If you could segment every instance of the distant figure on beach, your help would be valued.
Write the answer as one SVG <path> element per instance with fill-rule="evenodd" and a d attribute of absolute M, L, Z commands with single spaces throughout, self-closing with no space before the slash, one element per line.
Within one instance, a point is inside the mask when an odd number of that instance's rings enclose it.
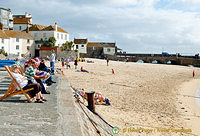
<path fill-rule="evenodd" d="M 77 57 L 74 61 L 75 69 L 77 69 L 78 62 Z"/>
<path fill-rule="evenodd" d="M 128 60 L 130 59 L 126 58 L 126 62 L 130 61 Z"/>
<path fill-rule="evenodd" d="M 193 78 L 195 75 L 195 71 L 193 71 Z"/>
<path fill-rule="evenodd" d="M 81 67 L 81 72 L 89 72 L 86 70 L 82 68 L 84 67 Z"/>
<path fill-rule="evenodd" d="M 107 57 L 107 65 L 108 67 L 109 60 Z"/>
<path fill-rule="evenodd" d="M 69 60 L 67 58 L 65 64 L 67 69 L 70 68 Z"/>
<path fill-rule="evenodd" d="M 63 59 L 62 59 L 62 66 L 63 68 L 65 64 L 65 60 Z"/>
<path fill-rule="evenodd" d="M 114 69 L 112 69 L 112 74 L 115 74 Z"/>

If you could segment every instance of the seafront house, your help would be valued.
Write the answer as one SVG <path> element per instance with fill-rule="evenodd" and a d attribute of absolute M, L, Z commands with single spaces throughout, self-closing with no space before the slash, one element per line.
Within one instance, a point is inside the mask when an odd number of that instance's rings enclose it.
<path fill-rule="evenodd" d="M 57 26 L 56 22 L 55 25 L 43 26 L 44 25 L 35 24 L 30 27 L 26 28 L 26 31 L 29 33 L 34 37 L 35 41 L 35 47 L 36 45 L 35 50 L 36 48 L 35 53 L 36 54 L 34 55 L 39 56 L 39 51 L 41 46 L 46 42 L 48 42 L 50 37 L 54 37 L 56 41 L 55 44 L 55 46 L 61 47 L 63 43 L 67 43 L 65 42 L 69 41 L 69 33 L 61 28 Z"/>
<path fill-rule="evenodd" d="M 7 9 L 0 7 L 0 23 L 4 25 L 4 29 L 7 30 L 13 30 L 13 16 L 11 10 L 12 9 Z"/>
<path fill-rule="evenodd" d="M 31 27 L 32 25 L 32 15 L 27 13 L 26 11 L 25 14 L 26 15 L 13 15 L 13 21 L 14 19 L 13 24 L 13 30 L 16 31 L 22 31 L 26 29 L 27 27 Z"/>
<path fill-rule="evenodd" d="M 105 56 L 115 56 L 117 52 L 117 48 L 116 43 L 99 42 L 88 42 L 87 47 L 87 53 L 89 57 L 97 57 L 97 58 Z"/>
<path fill-rule="evenodd" d="M 7 53 L 8 57 L 8 58 L 12 58 L 12 59 L 16 58 L 27 57 L 31 57 L 35 56 L 34 52 L 35 48 L 34 41 L 33 37 L 29 34 L 25 32 L 14 31 L 10 30 L 5 30 L 3 24 L 0 24 L 0 49 L 2 49 Z"/>
<path fill-rule="evenodd" d="M 88 39 L 76 39 L 74 38 L 73 46 L 73 50 L 77 50 L 79 53 L 86 54 L 87 53 L 87 49 Z"/>

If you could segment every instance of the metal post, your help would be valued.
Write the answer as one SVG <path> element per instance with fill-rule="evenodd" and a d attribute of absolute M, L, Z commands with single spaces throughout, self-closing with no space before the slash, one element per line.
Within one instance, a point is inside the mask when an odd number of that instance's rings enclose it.
<path fill-rule="evenodd" d="M 93 91 L 91 92 L 86 92 L 87 97 L 88 101 L 88 105 L 87 108 L 94 113 L 95 113 L 95 108 L 94 97 L 94 93 L 96 92 Z"/>

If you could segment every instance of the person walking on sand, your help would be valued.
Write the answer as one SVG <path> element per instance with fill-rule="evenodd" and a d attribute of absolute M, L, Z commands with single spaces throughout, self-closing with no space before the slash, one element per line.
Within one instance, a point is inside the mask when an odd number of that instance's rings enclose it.
<path fill-rule="evenodd" d="M 109 60 L 107 57 L 107 65 L 108 67 Z"/>
<path fill-rule="evenodd" d="M 54 74 L 54 73 L 55 69 L 54 71 L 55 59 L 56 55 L 54 50 L 51 50 L 50 61 L 50 66 L 52 69 L 52 74 Z"/>
<path fill-rule="evenodd" d="M 62 59 L 62 66 L 63 68 L 65 64 L 65 60 L 63 59 Z"/>
<path fill-rule="evenodd" d="M 195 75 L 195 71 L 193 69 L 193 78 Z"/>
<path fill-rule="evenodd" d="M 76 61 L 78 61 L 77 58 L 74 60 L 75 69 L 77 69 L 78 62 Z"/>

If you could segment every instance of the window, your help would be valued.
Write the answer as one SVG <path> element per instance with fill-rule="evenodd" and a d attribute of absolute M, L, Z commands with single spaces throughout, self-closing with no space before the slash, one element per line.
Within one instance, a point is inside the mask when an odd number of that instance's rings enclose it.
<path fill-rule="evenodd" d="M 111 51 L 109 47 L 107 50 L 107 52 L 110 52 Z"/>
<path fill-rule="evenodd" d="M 57 33 L 57 39 L 59 39 L 59 33 Z"/>
<path fill-rule="evenodd" d="M 27 46 L 27 50 L 30 50 L 30 46 Z"/>
<path fill-rule="evenodd" d="M 30 39 L 27 39 L 27 43 L 30 43 Z"/>
<path fill-rule="evenodd" d="M 96 50 L 96 47 L 93 47 L 93 50 Z"/>
<path fill-rule="evenodd" d="M 17 55 L 20 56 L 20 52 L 17 52 Z"/>
<path fill-rule="evenodd" d="M 84 47 L 84 45 L 81 45 L 81 47 Z"/>
<path fill-rule="evenodd" d="M 19 50 L 19 45 L 16 45 L 16 50 Z"/>
<path fill-rule="evenodd" d="M 67 40 L 67 35 L 65 35 L 65 40 Z"/>
<path fill-rule="evenodd" d="M 4 44 L 4 39 L 2 37 L 2 44 Z"/>
<path fill-rule="evenodd" d="M 40 48 L 40 45 L 38 45 L 38 48 Z"/>
<path fill-rule="evenodd" d="M 63 39 L 63 34 L 61 34 L 61 39 Z"/>
<path fill-rule="evenodd" d="M 19 30 L 22 30 L 22 28 L 23 27 L 19 26 Z"/>
<path fill-rule="evenodd" d="M 78 49 L 78 45 L 76 45 L 76 49 Z"/>
<path fill-rule="evenodd" d="M 84 40 L 81 40 L 82 45 L 84 42 Z"/>
<path fill-rule="evenodd" d="M 16 38 L 16 42 L 19 42 L 19 38 Z"/>
<path fill-rule="evenodd" d="M 2 46 L 2 50 L 4 50 L 4 46 Z"/>

